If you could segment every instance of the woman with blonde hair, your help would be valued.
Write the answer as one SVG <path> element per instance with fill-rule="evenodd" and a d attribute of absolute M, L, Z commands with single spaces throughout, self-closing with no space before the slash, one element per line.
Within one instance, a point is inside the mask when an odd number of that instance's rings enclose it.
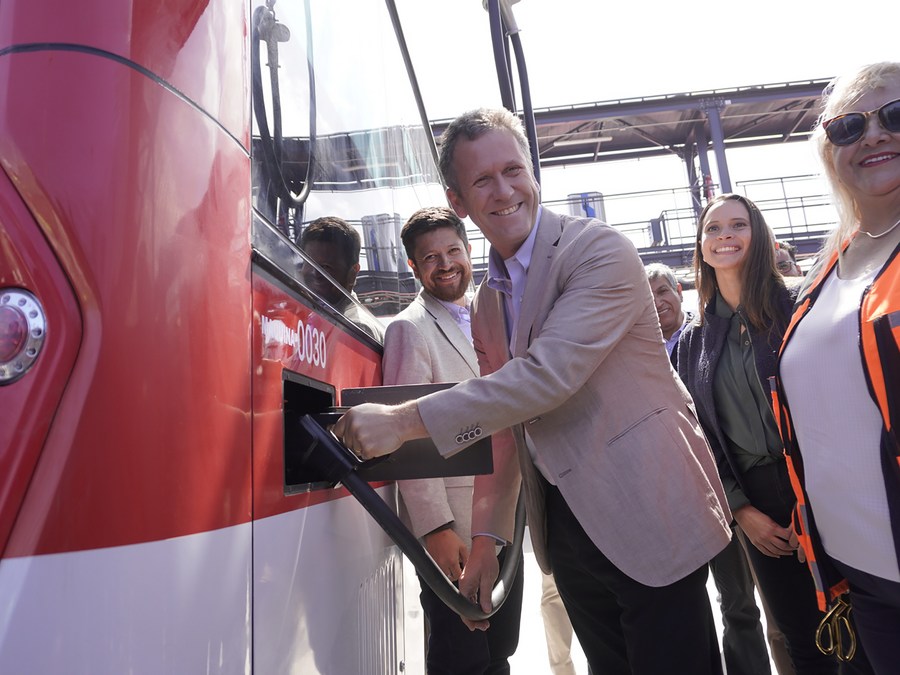
<path fill-rule="evenodd" d="M 896 429 L 900 421 L 900 63 L 878 63 L 836 79 L 825 92 L 824 107 L 813 136 L 839 215 L 839 224 L 826 243 L 817 266 L 809 274 L 786 335 L 778 367 L 778 403 L 776 408 L 798 502 L 793 524 L 814 578 L 820 606 L 823 610 L 847 591 L 861 642 L 877 674 L 900 673 L 900 432 Z"/>

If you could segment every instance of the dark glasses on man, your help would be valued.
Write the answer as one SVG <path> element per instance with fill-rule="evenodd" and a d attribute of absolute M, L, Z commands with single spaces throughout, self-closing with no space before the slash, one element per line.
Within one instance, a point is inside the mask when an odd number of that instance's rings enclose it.
<path fill-rule="evenodd" d="M 839 115 L 823 122 L 822 125 L 830 142 L 838 146 L 846 146 L 855 143 L 861 139 L 865 132 L 869 117 L 876 114 L 883 129 L 891 133 L 900 133 L 900 98 L 887 103 L 876 110 L 865 112 L 852 112 Z"/>
<path fill-rule="evenodd" d="M 786 272 L 791 271 L 796 263 L 792 260 L 782 261 L 776 262 L 776 267 L 779 272 Z"/>

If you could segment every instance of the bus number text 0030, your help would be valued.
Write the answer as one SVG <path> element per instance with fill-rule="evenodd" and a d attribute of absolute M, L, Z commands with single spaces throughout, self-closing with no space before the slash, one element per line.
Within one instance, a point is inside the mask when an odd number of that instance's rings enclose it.
<path fill-rule="evenodd" d="M 304 323 L 302 319 L 298 320 L 296 329 L 288 327 L 281 319 L 272 319 L 263 315 L 261 319 L 262 334 L 265 342 L 272 341 L 293 347 L 295 351 L 295 358 L 318 367 L 325 368 L 327 359 L 327 348 L 325 334 L 315 327 Z"/>

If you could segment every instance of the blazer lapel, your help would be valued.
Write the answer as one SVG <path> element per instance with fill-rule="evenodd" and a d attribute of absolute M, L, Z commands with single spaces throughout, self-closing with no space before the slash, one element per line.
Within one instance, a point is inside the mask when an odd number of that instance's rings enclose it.
<path fill-rule="evenodd" d="M 466 362 L 472 372 L 473 376 L 479 376 L 479 369 L 476 356 L 466 336 L 456 323 L 454 319 L 446 308 L 439 301 L 429 294 L 422 291 L 417 299 L 422 302 L 426 310 L 434 319 L 439 329 L 453 347 Z"/>

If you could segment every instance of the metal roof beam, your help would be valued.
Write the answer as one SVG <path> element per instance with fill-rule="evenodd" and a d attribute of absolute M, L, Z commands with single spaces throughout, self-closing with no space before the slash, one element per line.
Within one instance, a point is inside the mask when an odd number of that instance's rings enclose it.
<path fill-rule="evenodd" d="M 647 149 L 613 153 L 601 153 L 595 157 L 593 152 L 580 153 L 576 155 L 567 155 L 551 157 L 542 157 L 541 162 L 542 168 L 578 165 L 665 156 L 675 153 L 677 156 L 682 146 L 674 146 L 670 148 L 662 148 L 655 146 Z M 744 141 L 731 141 L 727 143 L 727 149 L 755 147 L 767 145 L 771 145 L 770 141 L 756 139 Z M 805 142 L 807 137 L 799 137 L 795 135 L 784 142 Z"/>
<path fill-rule="evenodd" d="M 702 101 L 713 97 L 727 100 L 729 104 L 779 101 L 789 98 L 809 98 L 816 102 L 830 80 L 812 80 L 807 82 L 778 85 L 764 85 L 686 94 L 677 94 L 646 98 L 600 102 L 575 106 L 543 108 L 534 111 L 536 122 L 541 125 L 572 123 L 617 117 L 683 110 L 700 110 Z M 444 131 L 450 120 L 432 122 L 433 131 L 437 137 Z"/>
<path fill-rule="evenodd" d="M 806 114 L 812 107 L 815 103 L 814 99 L 806 102 L 802 109 L 795 117 L 790 127 L 783 140 L 784 143 L 792 136 L 797 133 L 800 125 L 806 116 Z"/>

